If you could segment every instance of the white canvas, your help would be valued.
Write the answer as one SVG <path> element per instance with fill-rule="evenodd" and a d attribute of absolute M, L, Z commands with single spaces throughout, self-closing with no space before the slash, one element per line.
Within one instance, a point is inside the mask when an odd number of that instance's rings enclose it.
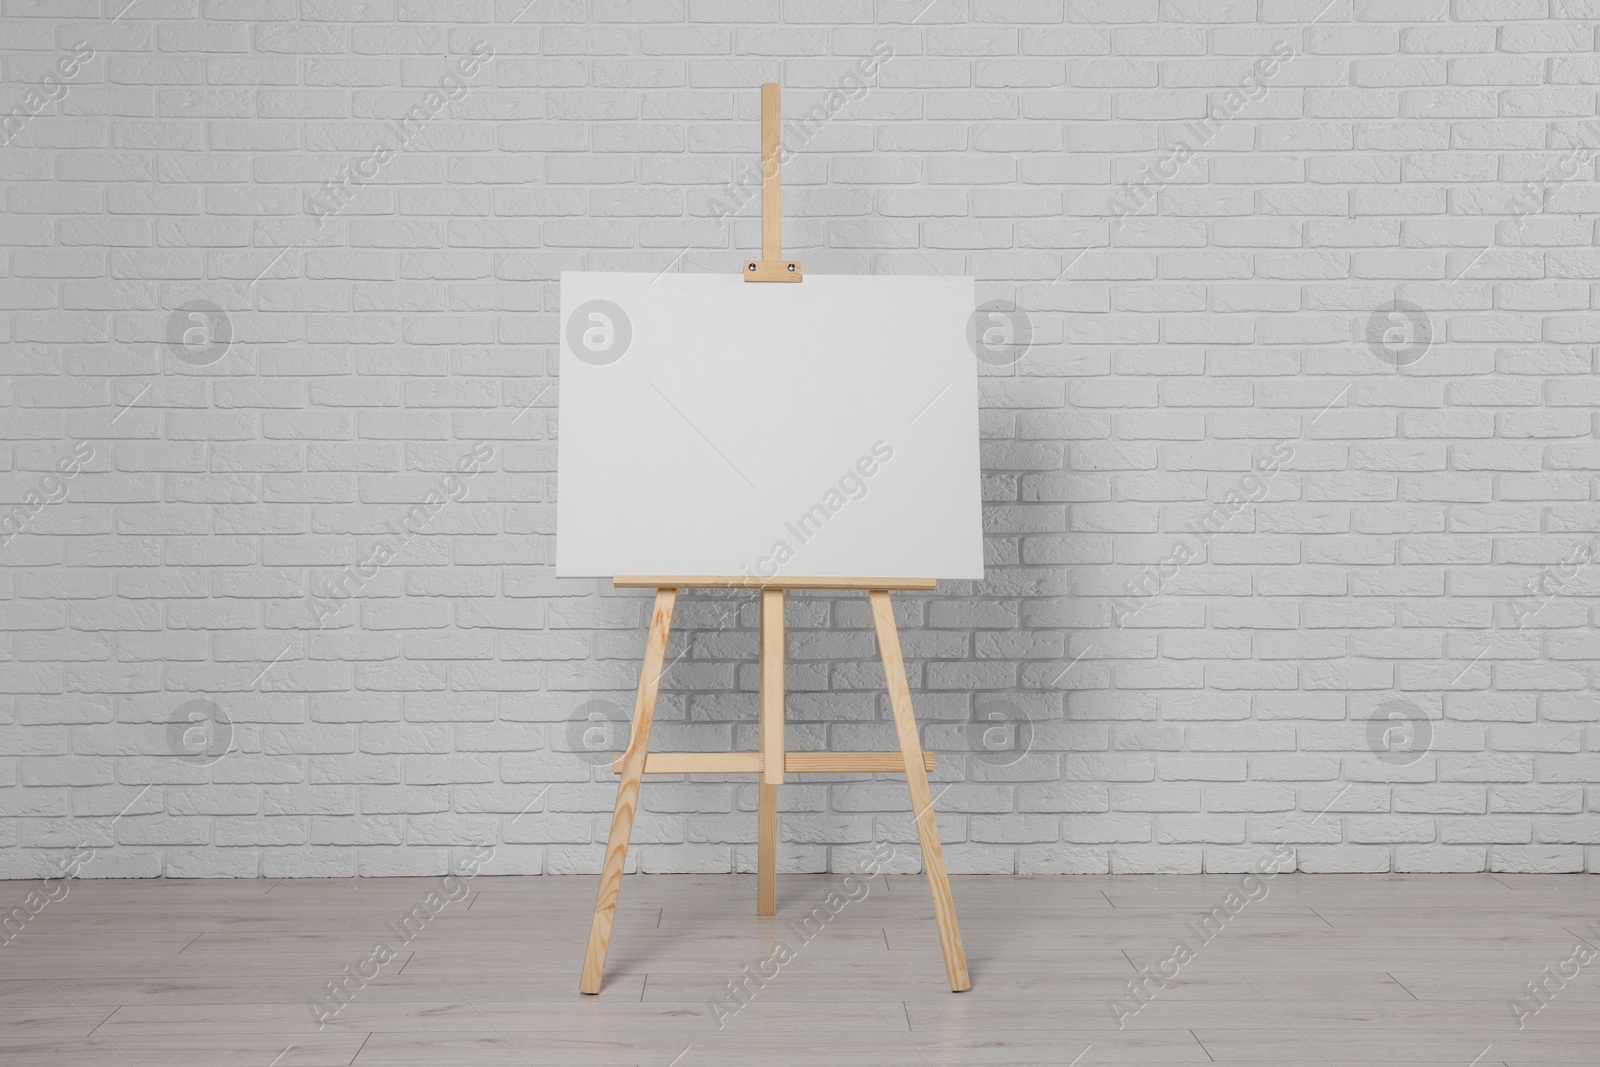
<path fill-rule="evenodd" d="M 976 357 L 967 340 L 976 304 L 971 277 L 808 276 L 800 283 L 748 283 L 736 275 L 562 272 L 556 573 L 560 576 L 701 575 L 982 578 L 982 555 Z"/>

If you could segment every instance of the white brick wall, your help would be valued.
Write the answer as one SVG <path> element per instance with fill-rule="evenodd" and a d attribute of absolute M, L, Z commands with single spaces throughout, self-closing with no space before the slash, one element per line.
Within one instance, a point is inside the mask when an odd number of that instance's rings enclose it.
<path fill-rule="evenodd" d="M 735 185 L 757 153 L 757 83 L 780 80 L 791 120 L 821 105 L 785 170 L 786 248 L 811 273 L 968 272 L 981 296 L 1024 308 L 1033 339 L 1021 361 L 983 366 L 989 578 L 898 603 L 953 869 L 994 873 L 1233 870 L 1287 839 L 1307 871 L 1600 870 L 1596 495 L 1596 88 L 1598 4 L 1581 0 L 910 0 L 638 0 L 5 0 L 0 479 L 14 536 L 0 552 L 0 877 L 36 876 L 78 844 L 95 849 L 86 876 L 438 874 L 449 847 L 494 842 L 496 872 L 591 872 L 598 862 L 615 786 L 572 748 L 570 717 L 630 703 L 647 598 L 552 577 L 557 273 L 564 268 L 729 271 L 758 244 L 757 197 Z M 864 603 L 816 595 L 791 602 L 791 746 L 892 746 Z M 753 598 L 694 595 L 681 606 L 656 739 L 661 747 L 754 747 Z M 654 872 L 748 870 L 753 861 L 753 785 L 649 781 L 633 857 Z M 839 868 L 870 838 L 912 839 L 899 781 L 859 779 L 788 786 L 782 855 L 788 869 Z M 354 599 L 335 610 L 308 599 L 397 535 L 411 505 L 442 484 L 465 497 L 419 513 L 424 533 L 345 581 Z M 983 723 L 1026 713 L 1025 758 L 995 751 Z M 406 151 L 368 162 L 388 123 L 415 107 Z M 878 48 L 871 89 L 827 99 Z M 451 66 L 483 44 L 493 55 L 458 81 Z M 200 700 L 235 724 L 207 737 Z M 444 482 L 481 441 L 481 471 Z"/>

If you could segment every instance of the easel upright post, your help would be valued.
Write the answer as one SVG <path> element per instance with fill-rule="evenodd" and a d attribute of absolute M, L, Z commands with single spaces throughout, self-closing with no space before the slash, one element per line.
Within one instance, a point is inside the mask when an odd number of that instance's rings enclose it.
<path fill-rule="evenodd" d="M 763 83 L 761 90 L 762 187 L 762 260 L 770 262 L 782 259 L 781 222 L 781 185 L 780 172 L 781 126 L 780 89 L 776 83 Z"/>
<path fill-rule="evenodd" d="M 745 262 L 744 277 L 747 282 L 798 282 L 802 280 L 802 271 L 799 262 L 782 259 L 781 222 L 781 123 L 780 90 L 776 83 L 764 83 L 761 88 L 762 208 L 762 259 Z"/>

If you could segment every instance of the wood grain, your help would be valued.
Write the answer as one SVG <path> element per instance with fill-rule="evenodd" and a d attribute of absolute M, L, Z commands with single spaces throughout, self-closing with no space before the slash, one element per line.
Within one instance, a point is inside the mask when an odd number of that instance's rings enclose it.
<path fill-rule="evenodd" d="M 785 680 L 784 589 L 766 587 L 761 594 L 759 664 L 759 716 L 760 746 L 763 759 L 763 784 L 780 785 L 784 777 Z"/>
<path fill-rule="evenodd" d="M 629 839 L 640 790 L 653 714 L 658 695 L 676 591 L 673 587 L 658 588 L 651 617 L 628 746 L 625 755 L 580 984 L 581 993 L 596 994 L 600 991 L 611 929 L 619 895 Z"/>
<path fill-rule="evenodd" d="M 776 854 L 778 835 L 777 788 L 784 780 L 785 678 L 784 589 L 767 587 L 761 593 L 759 663 L 759 728 L 762 763 L 761 780 L 758 792 L 758 873 L 757 914 L 774 915 L 776 910 Z"/>
<path fill-rule="evenodd" d="M 782 259 L 780 164 L 781 122 L 780 86 L 772 81 L 761 85 L 762 220 L 762 260 L 775 261 Z"/>
<path fill-rule="evenodd" d="M 950 987 L 954 993 L 971 988 L 944 862 L 911 701 L 910 692 L 888 590 L 872 590 L 869 596 L 892 711 L 904 759 L 905 773 L 940 940 Z"/>
<path fill-rule="evenodd" d="M 762 780 L 758 787 L 758 860 L 757 915 L 772 916 L 776 914 L 776 854 L 778 835 L 778 786 Z"/>

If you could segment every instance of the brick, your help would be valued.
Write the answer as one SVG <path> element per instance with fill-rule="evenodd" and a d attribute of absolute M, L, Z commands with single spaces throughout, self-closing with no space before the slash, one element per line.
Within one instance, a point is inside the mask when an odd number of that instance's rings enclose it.
<path fill-rule="evenodd" d="M 1572 163 L 1570 145 L 1596 145 L 1592 6 L 1480 0 L 1459 10 L 1358 0 L 1348 17 L 1294 31 L 1300 54 L 1131 215 L 1116 206 L 1307 12 L 1302 5 L 1108 3 L 935 5 L 914 27 L 912 6 L 834 2 L 689 5 L 604 4 L 545 25 L 509 24 L 487 0 L 405 0 L 386 24 L 329 0 L 303 26 L 251 0 L 152 23 L 29 7 L 3 57 L 12 81 L 28 85 L 66 34 L 84 34 L 103 55 L 0 156 L 10 212 L 0 328 L 10 359 L 0 383 L 0 488 L 18 498 L 80 440 L 97 457 L 0 552 L 0 629 L 12 634 L 0 672 L 0 870 L 22 869 L 29 846 L 115 813 L 128 782 L 163 792 L 105 841 L 108 875 L 437 875 L 450 846 L 483 838 L 503 846 L 506 871 L 594 871 L 613 779 L 572 755 L 565 718 L 593 699 L 625 711 L 636 678 L 646 600 L 552 577 L 557 412 L 551 351 L 561 269 L 659 270 L 686 245 L 688 269 L 722 269 L 759 238 L 753 200 L 733 223 L 709 206 L 756 152 L 755 82 L 783 75 L 792 114 L 823 101 L 857 59 L 890 44 L 869 89 L 808 134 L 786 169 L 786 239 L 817 271 L 969 274 L 1031 314 L 1035 344 L 1020 364 L 980 378 L 988 577 L 898 604 L 922 726 L 940 751 L 941 812 L 952 870 L 977 872 L 1238 871 L 1287 836 L 1306 871 L 1578 871 L 1599 840 L 1588 807 L 1600 577 L 1566 561 L 1593 536 L 1596 407 L 1592 162 Z M 807 745 L 892 746 L 869 621 L 857 599 L 795 596 L 790 606 L 790 731 Z M 658 741 L 680 747 L 755 744 L 752 598 L 688 598 L 680 605 Z M 753 863 L 753 790 L 698 781 L 649 790 L 639 829 L 652 870 L 724 872 Z M 889 780 L 788 786 L 788 862 L 834 870 L 881 824 L 910 843 L 901 787 Z M 305 203 L 481 40 L 495 57 L 373 184 L 319 228 Z M 475 440 L 496 446 L 493 468 L 319 627 L 307 596 L 367 551 Z M 164 721 L 187 699 L 210 699 L 234 718 L 236 749 L 209 769 L 163 759 Z M 236 341 L 217 364 L 192 368 L 164 350 L 169 311 L 190 298 L 227 307 Z M 1428 707 L 1433 750 L 1408 767 L 1365 759 L 1367 717 L 1393 699 Z M 998 699 L 1029 710 L 1033 752 L 1000 768 L 967 752 L 968 715 Z M 1398 297 L 1427 310 L 1433 348 L 1398 372 L 1365 342 L 1373 310 Z M 1279 442 L 1294 458 L 1213 537 L 1192 534 Z M 1194 559 L 1133 593 L 1182 541 L 1200 545 Z M 1528 581 L 1560 586 L 1529 609 Z M 122 734 L 152 728 L 128 756 Z"/>

